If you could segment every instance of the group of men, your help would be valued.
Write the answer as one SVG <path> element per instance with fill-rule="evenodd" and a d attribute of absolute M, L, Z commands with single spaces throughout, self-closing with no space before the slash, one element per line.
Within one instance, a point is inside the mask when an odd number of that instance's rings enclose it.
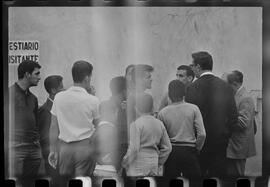
<path fill-rule="evenodd" d="M 9 118 L 9 157 L 10 173 L 24 186 L 33 186 L 42 158 L 44 159 L 46 172 L 52 178 L 53 185 L 60 186 L 60 182 L 75 176 L 107 176 L 113 174 L 126 176 L 164 176 L 172 178 L 180 176 L 190 178 L 234 176 L 244 176 L 246 159 L 256 154 L 254 137 L 256 132 L 254 101 L 243 86 L 243 74 L 237 70 L 225 73 L 219 78 L 212 73 L 213 63 L 212 57 L 208 52 L 202 51 L 192 54 L 193 61 L 191 65 L 182 65 L 177 68 L 176 79 L 170 82 L 167 90 L 160 103 L 159 111 L 153 111 L 153 96 L 146 91 L 151 88 L 153 67 L 145 64 L 131 65 L 126 68 L 125 76 L 114 77 L 110 82 L 111 97 L 107 100 L 100 102 L 96 96 L 94 88 L 90 85 L 93 67 L 88 61 L 78 61 L 74 63 L 72 68 L 73 86 L 64 91 L 63 78 L 58 75 L 53 75 L 46 78 L 44 82 L 45 88 L 49 95 L 47 101 L 39 108 L 36 96 L 31 93 L 29 87 L 37 86 L 40 79 L 40 64 L 27 60 L 18 65 L 18 81 L 9 88 L 10 113 Z M 61 176 L 61 181 L 57 180 Z"/>

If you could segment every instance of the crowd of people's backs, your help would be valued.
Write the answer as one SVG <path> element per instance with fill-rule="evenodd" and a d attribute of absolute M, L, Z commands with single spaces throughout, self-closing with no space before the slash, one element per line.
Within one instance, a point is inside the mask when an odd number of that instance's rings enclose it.
<path fill-rule="evenodd" d="M 36 86 L 40 79 L 39 64 L 27 60 L 21 63 L 18 68 L 18 75 L 19 79 L 10 89 L 11 116 L 10 129 L 10 154 L 12 162 L 10 164 L 11 175 L 17 177 L 23 186 L 31 186 L 31 181 L 37 174 L 41 159 L 43 157 L 47 176 L 53 177 L 53 185 L 60 186 L 59 177 L 90 176 L 163 176 L 171 178 L 182 176 L 193 179 L 199 179 L 203 177 L 244 176 L 246 159 L 256 154 L 254 139 L 256 131 L 255 116 L 253 100 L 242 85 L 243 81 L 243 73 L 235 71 L 224 74 L 221 79 L 212 74 L 213 61 L 210 54 L 206 52 L 198 52 L 192 54 L 193 61 L 191 65 L 182 65 L 177 68 L 176 79 L 171 81 L 166 92 L 160 102 L 159 111 L 154 111 L 153 97 L 146 90 L 151 89 L 153 66 L 141 64 L 127 66 L 125 76 L 114 77 L 110 82 L 111 97 L 107 100 L 100 103 L 99 99 L 95 96 L 95 89 L 90 84 L 93 68 L 91 64 L 85 61 L 78 61 L 74 63 L 72 68 L 73 86 L 63 91 L 62 76 L 54 75 L 45 78 L 44 85 L 49 97 L 43 106 L 38 109 L 37 98 L 28 90 L 32 86 Z M 66 179 L 61 178 L 60 182 Z"/>

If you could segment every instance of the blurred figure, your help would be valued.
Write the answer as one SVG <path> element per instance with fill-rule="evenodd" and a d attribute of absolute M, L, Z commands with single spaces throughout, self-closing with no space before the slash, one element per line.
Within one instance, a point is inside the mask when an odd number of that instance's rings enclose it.
<path fill-rule="evenodd" d="M 132 79 L 132 73 L 133 69 L 135 66 L 134 64 L 130 64 L 132 65 L 128 65 L 126 68 L 125 73 L 126 83 L 127 81 L 126 85 L 127 83 L 127 95 L 128 95 L 133 92 L 134 88 L 135 88 L 134 81 Z"/>
<path fill-rule="evenodd" d="M 201 112 L 206 132 L 206 138 L 205 143 L 200 153 L 200 164 L 203 177 L 221 177 L 226 176 L 227 172 L 226 171 L 227 164 L 226 151 L 228 145 L 229 137 L 232 131 L 237 125 L 237 110 L 232 89 L 221 79 L 213 75 L 212 71 L 213 65 L 213 61 L 212 56 L 207 52 L 201 51 L 192 54 L 193 61 L 192 64 L 192 69 L 195 75 L 198 79 L 188 87 L 185 99 L 186 102 L 194 104 L 198 106 Z"/>
<path fill-rule="evenodd" d="M 155 69 L 151 66 L 146 64 L 137 64 L 139 65 L 135 65 L 134 68 L 131 69 L 131 77 L 132 83 L 134 86 L 134 88 L 130 94 L 129 92 L 127 103 L 127 117 L 128 125 L 129 125 L 134 121 L 135 121 L 138 116 L 134 107 L 137 101 L 136 95 L 143 93 L 147 90 L 145 89 L 151 89 L 152 85 L 152 73 L 154 70 Z"/>
<path fill-rule="evenodd" d="M 16 183 L 20 184 L 24 187 L 34 187 L 34 183 L 38 173 L 41 161 L 41 155 L 40 140 L 39 136 L 37 120 L 38 108 L 38 102 L 37 98 L 29 89 L 30 87 L 37 86 L 40 79 L 40 70 L 41 66 L 36 62 L 30 60 L 26 60 L 19 64 L 18 69 L 18 81 L 9 88 L 9 101 L 10 105 L 9 120 L 9 142 L 8 142 L 10 154 L 10 163 L 9 167 L 11 176 L 8 177 L 13 177 L 17 178 Z"/>
<path fill-rule="evenodd" d="M 155 176 L 159 175 L 158 171 L 159 167 L 163 165 L 167 159 L 171 151 L 171 144 L 168 135 L 164 126 L 162 122 L 151 115 L 153 108 L 153 100 L 151 95 L 144 93 L 138 94 L 138 99 L 136 103 L 136 110 L 139 114 L 139 118 L 134 121 L 131 125 L 130 130 L 130 139 L 129 148 L 123 160 L 122 166 L 126 169 L 128 176 Z"/>
<path fill-rule="evenodd" d="M 167 130 L 170 140 L 172 144 L 172 152 L 169 157 L 165 165 L 165 176 L 169 177 L 174 178 L 181 176 L 180 173 L 182 173 L 184 177 L 191 179 L 198 179 L 201 177 L 200 166 L 198 158 L 198 152 L 202 149 L 205 139 L 206 135 L 205 131 L 202 117 L 201 113 L 199 109 L 196 105 L 184 102 L 185 90 L 185 85 L 178 80 L 174 80 L 169 83 L 168 92 L 170 98 L 172 102 L 172 104 L 162 109 L 159 113 L 158 117 L 164 124 Z"/>
<path fill-rule="evenodd" d="M 126 108 L 123 103 L 127 102 L 126 101 L 127 89 L 126 81 L 125 77 L 121 76 L 117 76 L 119 77 L 114 77 L 110 82 L 110 87 L 111 93 L 112 95 L 110 99 L 102 102 L 100 106 L 100 110 L 105 114 L 110 113 L 104 111 L 111 111 L 111 113 L 115 114 L 116 112 L 116 117 L 113 115 L 115 119 L 111 116 L 111 118 L 109 114 L 110 119 L 114 119 L 115 120 L 109 122 L 114 123 L 115 129 L 116 127 L 117 137 L 116 141 L 117 145 L 116 147 L 117 149 L 117 153 L 114 165 L 117 171 L 120 172 L 121 166 L 121 162 L 123 157 L 126 153 L 128 146 L 127 129 L 126 112 Z M 103 115 L 103 119 L 107 117 Z"/>
<path fill-rule="evenodd" d="M 89 62 L 83 61 L 78 61 L 74 63 L 72 68 L 73 86 L 68 89 L 57 94 L 55 97 L 51 111 L 52 117 L 50 131 L 50 153 L 48 158 L 50 165 L 55 168 L 59 161 L 59 172 L 63 177 L 62 181 L 64 186 L 66 181 L 72 177 L 83 176 L 92 176 L 95 166 L 95 148 L 93 135 L 95 130 L 95 126 L 99 123 L 99 105 L 100 103 L 98 98 L 92 95 L 88 94 L 86 90 L 90 87 L 90 85 L 93 67 Z M 59 155 L 57 149 L 56 144 L 57 140 L 59 143 Z"/>
<path fill-rule="evenodd" d="M 189 87 L 189 85 L 193 82 L 194 78 L 195 75 L 190 66 L 184 65 L 182 65 L 177 68 L 176 76 L 178 80 L 182 82 L 185 86 L 185 88 Z M 172 103 L 168 95 L 168 92 L 166 92 L 162 99 L 160 104 L 159 111 L 163 108 L 167 106 Z"/>
<path fill-rule="evenodd" d="M 223 79 L 232 87 L 236 104 L 238 111 L 238 118 L 237 129 L 232 132 L 227 149 L 228 165 L 228 175 L 238 177 L 245 175 L 245 169 L 246 159 L 256 155 L 254 131 L 255 129 L 254 123 L 255 119 L 255 106 L 252 97 L 248 93 L 243 84 L 243 75 L 240 71 L 236 70 L 229 73 L 223 75 Z"/>
<path fill-rule="evenodd" d="M 52 186 L 58 186 L 56 182 L 57 178 L 57 171 L 49 165 L 48 161 L 48 157 L 50 152 L 50 150 L 49 131 L 51 123 L 51 113 L 50 113 L 53 103 L 54 98 L 57 93 L 61 91 L 63 91 L 63 77 L 59 75 L 52 75 L 47 77 L 44 81 L 44 85 L 45 89 L 49 95 L 49 96 L 44 104 L 39 108 L 38 113 L 38 123 L 40 134 L 40 141 L 42 154 L 44 161 L 46 173 L 47 176 L 52 177 L 53 181 Z"/>

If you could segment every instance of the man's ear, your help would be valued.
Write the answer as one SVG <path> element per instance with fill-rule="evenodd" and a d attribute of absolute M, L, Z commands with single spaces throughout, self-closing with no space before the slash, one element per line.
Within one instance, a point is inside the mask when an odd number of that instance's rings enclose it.
<path fill-rule="evenodd" d="M 31 76 L 32 75 L 28 72 L 27 71 L 24 75 L 25 78 L 27 78 Z"/>
<path fill-rule="evenodd" d="M 189 76 L 187 77 L 189 82 L 192 82 L 193 78 L 192 76 Z"/>

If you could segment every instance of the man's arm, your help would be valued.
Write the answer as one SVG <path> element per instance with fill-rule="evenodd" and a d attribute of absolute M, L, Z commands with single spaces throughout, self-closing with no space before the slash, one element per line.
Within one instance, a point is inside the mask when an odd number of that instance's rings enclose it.
<path fill-rule="evenodd" d="M 162 130 L 163 132 L 160 143 L 159 148 L 160 153 L 159 154 L 159 159 L 158 163 L 159 165 L 163 165 L 166 161 L 169 155 L 172 150 L 172 146 L 168 135 L 166 130 L 164 126 L 163 126 Z"/>
<path fill-rule="evenodd" d="M 242 100 L 239 105 L 239 111 L 237 127 L 235 127 L 239 129 L 240 130 L 244 130 L 248 127 L 249 123 L 249 121 L 251 121 L 253 122 L 254 119 L 250 119 L 252 118 L 252 113 L 254 113 L 254 106 L 253 102 L 251 98 L 246 98 Z M 255 125 L 254 124 L 254 123 L 251 124 Z"/>
<path fill-rule="evenodd" d="M 196 139 L 196 146 L 197 150 L 201 150 L 204 144 L 206 138 L 206 134 L 205 130 L 202 116 L 200 111 L 198 107 L 196 106 L 195 114 L 194 125 L 196 133 L 197 138 Z"/>
<path fill-rule="evenodd" d="M 55 169 L 58 161 L 58 155 L 57 146 L 57 141 L 59 133 L 59 128 L 57 118 L 56 116 L 52 114 L 51 117 L 50 135 L 50 153 L 48 159 L 50 165 Z"/>
<path fill-rule="evenodd" d="M 232 91 L 233 90 L 231 90 L 228 102 L 227 113 L 228 120 L 227 123 L 229 125 L 229 129 L 231 129 L 233 131 L 239 129 L 238 126 L 238 113 L 234 97 Z"/>

